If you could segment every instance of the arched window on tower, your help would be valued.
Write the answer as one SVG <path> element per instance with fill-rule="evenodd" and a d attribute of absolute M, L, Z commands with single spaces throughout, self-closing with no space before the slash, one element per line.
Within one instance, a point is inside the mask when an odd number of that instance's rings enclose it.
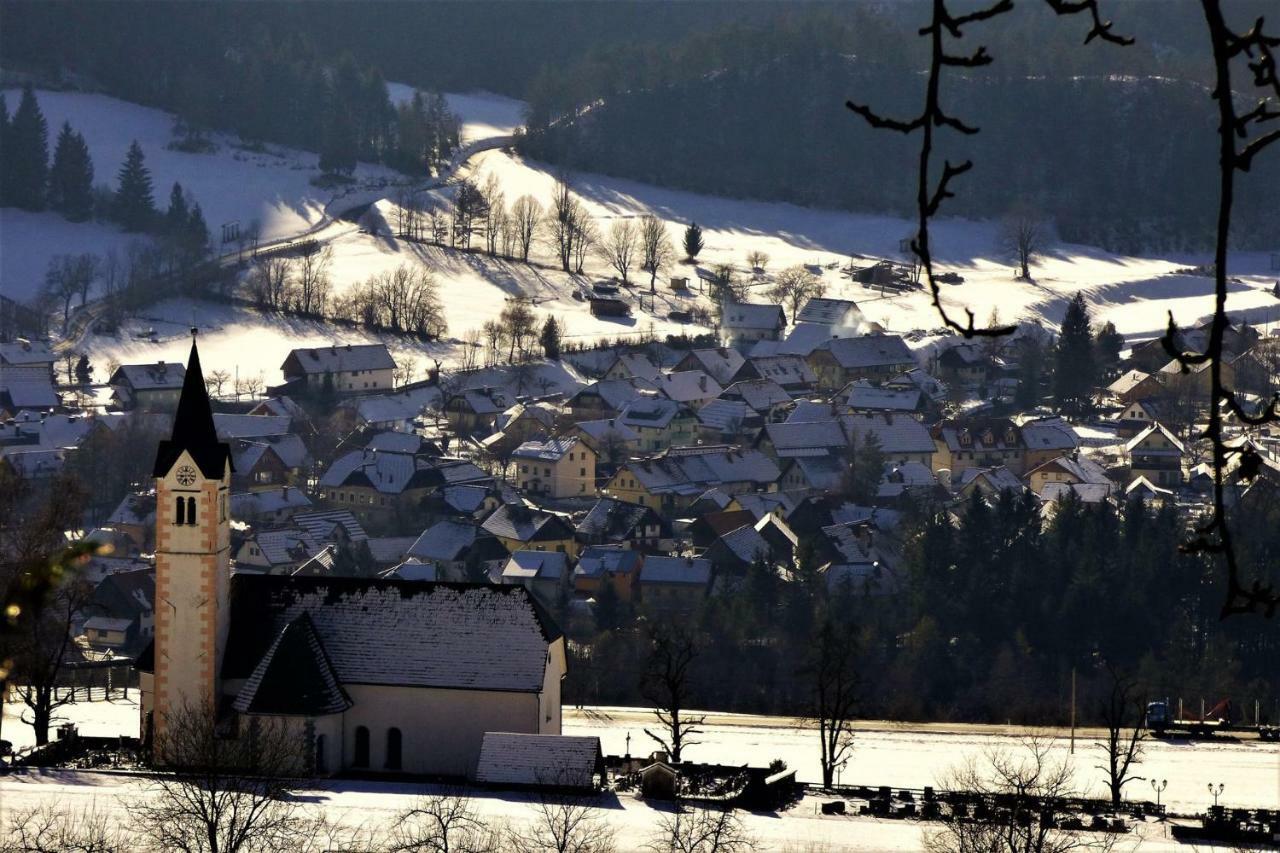
<path fill-rule="evenodd" d="M 175 525 L 182 525 L 186 524 L 186 514 L 185 509 L 186 505 L 185 500 L 182 496 L 177 496 L 176 498 Z"/>
<path fill-rule="evenodd" d="M 364 726 L 358 726 L 355 731 L 355 735 L 354 754 L 352 764 L 355 767 L 369 767 L 370 740 L 370 736 L 368 728 Z"/>
<path fill-rule="evenodd" d="M 196 500 L 193 496 L 186 499 L 187 506 L 186 515 L 187 518 L 186 523 L 189 525 L 196 525 Z"/>
<path fill-rule="evenodd" d="M 393 770 L 400 770 L 402 765 L 401 759 L 402 741 L 401 729 L 394 727 L 388 729 L 386 739 L 386 769 Z"/>

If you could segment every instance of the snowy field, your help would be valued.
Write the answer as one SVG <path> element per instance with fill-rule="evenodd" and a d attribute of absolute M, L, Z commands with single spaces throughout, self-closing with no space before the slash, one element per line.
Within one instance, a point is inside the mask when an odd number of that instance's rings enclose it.
<path fill-rule="evenodd" d="M 481 139 L 499 136 L 508 136 L 523 124 L 526 104 L 522 101 L 486 92 L 446 93 L 445 98 L 450 110 L 460 118 L 459 140 L 462 145 Z M 414 87 L 404 84 L 388 82 L 387 87 L 389 96 L 395 105 L 410 101 L 414 93 Z"/>
<path fill-rule="evenodd" d="M 1011 727 L 936 724 L 920 725 L 865 720 L 858 725 L 853 758 L 838 779 L 840 783 L 919 788 L 929 785 L 943 788 L 949 773 L 970 759 L 980 762 L 990 750 L 1019 750 L 1024 733 Z M 1248 808 L 1280 806 L 1280 744 L 1249 739 L 1212 742 L 1149 740 L 1138 776 L 1169 780 L 1162 800 L 1178 812 L 1197 813 L 1212 802 L 1205 789 L 1209 782 L 1226 784 L 1223 803 Z M 716 713 L 709 716 L 698 744 L 688 749 L 686 757 L 693 761 L 763 765 L 779 757 L 805 782 L 821 781 L 816 731 L 786 718 Z M 599 736 L 606 754 L 625 754 L 628 734 L 633 755 L 648 754 L 654 747 L 642 730 L 652 726 L 652 715 L 647 710 L 630 708 L 564 708 L 564 734 Z M 82 734 L 94 736 L 137 735 L 139 728 L 136 690 L 124 701 L 80 703 L 61 710 L 62 717 L 77 722 Z M 1053 730 L 1055 756 L 1072 762 L 1077 790 L 1086 795 L 1106 797 L 1095 732 L 1079 732 L 1073 757 L 1066 731 Z M 32 744 L 31 728 L 19 722 L 20 705 L 7 705 L 1 736 L 20 748 Z M 1146 779 L 1130 783 L 1125 792 L 1132 799 L 1154 799 Z M 0 793 L 8 790 L 0 780 Z"/>

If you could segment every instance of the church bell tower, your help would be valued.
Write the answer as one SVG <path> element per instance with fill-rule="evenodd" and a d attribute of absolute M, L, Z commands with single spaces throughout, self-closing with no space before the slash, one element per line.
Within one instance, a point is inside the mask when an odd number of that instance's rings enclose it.
<path fill-rule="evenodd" d="M 167 723 L 185 710 L 217 713 L 220 696 L 220 669 L 228 632 L 230 571 L 229 507 L 231 464 L 229 446 L 218 440 L 193 331 L 193 339 L 171 437 L 159 443 L 154 470 L 156 497 L 156 588 L 152 717 L 154 737 L 163 738 Z"/>

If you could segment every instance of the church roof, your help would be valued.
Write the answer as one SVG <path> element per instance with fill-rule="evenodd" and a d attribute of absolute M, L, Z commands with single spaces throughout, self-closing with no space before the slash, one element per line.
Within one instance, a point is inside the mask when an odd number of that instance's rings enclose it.
<path fill-rule="evenodd" d="M 236 574 L 232 574 L 230 631 L 222 670 L 223 679 L 249 678 L 257 672 L 288 625 L 306 613 L 340 683 L 520 692 L 542 691 L 549 643 L 561 637 L 559 628 L 522 586 L 494 586 L 397 580 Z"/>
<path fill-rule="evenodd" d="M 345 711 L 353 705 L 339 683 L 338 677 L 308 614 L 304 612 L 284 627 L 261 660 L 233 703 L 233 707 L 241 713 L 319 716 Z"/>
<path fill-rule="evenodd" d="M 181 393 L 173 425 L 172 438 L 159 442 L 153 476 L 164 477 L 183 452 L 187 451 L 206 478 L 220 480 L 230 459 L 230 449 L 227 443 L 219 441 L 203 376 L 196 344 L 193 339 Z"/>

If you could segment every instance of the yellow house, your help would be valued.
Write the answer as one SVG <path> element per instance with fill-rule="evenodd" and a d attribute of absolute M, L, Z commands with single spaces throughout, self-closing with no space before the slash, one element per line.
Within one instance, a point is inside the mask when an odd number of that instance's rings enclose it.
<path fill-rule="evenodd" d="M 596 492 L 595 481 L 596 453 L 576 436 L 545 441 L 527 441 L 516 448 L 512 455 L 517 487 L 528 493 L 558 498 L 592 495 Z"/>
<path fill-rule="evenodd" d="M 574 557 L 578 554 L 579 546 L 575 539 L 574 529 L 566 520 L 555 514 L 535 510 L 522 504 L 503 504 L 481 524 L 482 529 L 497 538 L 510 553 L 521 551 L 545 551 L 562 552 Z"/>
<path fill-rule="evenodd" d="M 657 451 L 670 446 L 689 446 L 697 442 L 698 426 L 696 415 L 688 408 L 670 399 L 654 397 L 644 397 L 632 401 L 621 411 L 616 420 L 637 434 L 639 449 L 643 451 Z"/>

